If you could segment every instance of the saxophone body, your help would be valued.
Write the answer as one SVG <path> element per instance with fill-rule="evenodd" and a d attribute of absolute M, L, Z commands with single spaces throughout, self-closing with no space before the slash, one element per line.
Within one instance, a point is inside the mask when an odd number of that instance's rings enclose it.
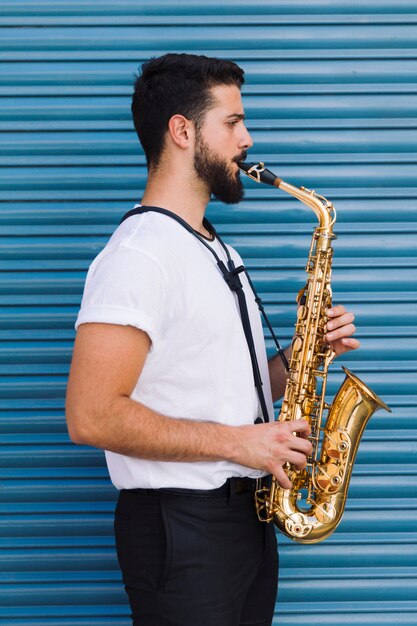
<path fill-rule="evenodd" d="M 255 504 L 260 521 L 273 522 L 286 536 L 300 543 L 314 543 L 324 540 L 335 530 L 343 515 L 353 466 L 363 432 L 372 414 L 379 409 L 391 410 L 373 391 L 348 369 L 343 368 L 346 376 L 331 405 L 325 402 L 328 369 L 335 355 L 325 338 L 327 318 L 325 311 L 332 306 L 331 277 L 333 228 L 336 218 L 335 209 L 327 199 L 303 187 L 298 188 L 282 180 L 265 168 L 263 163 L 255 164 L 240 162 L 238 167 L 254 180 L 275 186 L 295 197 L 314 210 L 319 223 L 314 231 L 306 267 L 307 282 L 297 295 L 298 308 L 288 377 L 279 421 L 304 420 L 310 424 L 313 452 L 305 469 L 299 470 L 287 464 L 286 471 L 293 485 L 291 489 L 282 489 L 274 476 L 270 487 L 260 487 L 255 494 Z M 322 427 L 323 417 L 327 412 L 327 419 Z"/>

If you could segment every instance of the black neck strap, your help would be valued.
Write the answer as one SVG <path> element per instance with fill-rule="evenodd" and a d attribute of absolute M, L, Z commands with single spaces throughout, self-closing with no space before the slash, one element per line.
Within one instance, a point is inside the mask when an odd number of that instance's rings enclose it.
<path fill-rule="evenodd" d="M 258 364 L 245 295 L 239 275 L 243 271 L 246 275 L 250 286 L 254 294 L 257 305 L 262 314 L 273 337 L 281 358 L 287 371 L 289 370 L 288 362 L 263 308 L 261 300 L 256 292 L 245 267 L 242 265 L 236 268 L 228 249 L 210 222 L 204 217 L 203 226 L 217 239 L 224 250 L 227 258 L 227 267 L 210 245 L 206 242 L 204 237 L 190 226 L 186 221 L 174 213 L 163 208 L 151 206 L 141 206 L 128 211 L 121 219 L 120 223 L 132 215 L 140 214 L 152 211 L 168 216 L 175 220 L 200 241 L 210 252 L 215 258 L 220 271 L 225 281 L 231 290 L 235 292 L 238 300 L 242 323 L 250 355 L 255 386 L 257 390 L 264 421 L 269 422 L 269 416 L 262 387 L 263 385 Z"/>

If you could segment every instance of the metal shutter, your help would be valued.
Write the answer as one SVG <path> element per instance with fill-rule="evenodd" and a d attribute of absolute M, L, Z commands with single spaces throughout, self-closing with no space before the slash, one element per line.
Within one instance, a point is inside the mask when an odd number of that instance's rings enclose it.
<path fill-rule="evenodd" d="M 144 59 L 170 51 L 203 53 L 236 60 L 246 69 L 245 104 L 249 128 L 256 142 L 250 156 L 263 160 L 286 181 L 315 188 L 334 201 L 338 214 L 334 269 L 334 298 L 355 310 L 362 349 L 343 360 L 393 407 L 393 415 L 378 412 L 372 419 L 363 440 L 353 474 L 347 510 L 338 531 L 322 545 L 302 546 L 280 539 L 281 579 L 275 625 L 417 625 L 417 557 L 416 296 L 417 6 L 413 0 L 267 0 L 191 1 L 149 0 L 90 0 L 83 2 L 26 0 L 17 3 L 0 1 L 1 113 L 1 304 L 1 486 L 0 621 L 8 626 L 128 626 L 129 611 L 115 555 L 112 527 L 116 491 L 109 481 L 102 452 L 70 443 L 64 420 L 64 396 L 74 335 L 74 326 L 88 264 L 103 246 L 123 213 L 139 200 L 146 176 L 144 159 L 131 123 L 130 100 L 134 72 Z M 315 217 L 288 195 L 247 182 L 247 198 L 238 208 L 212 203 L 208 214 L 223 236 L 243 254 L 280 337 L 288 341 L 294 320 L 294 297 L 300 285 Z M 330 389 L 332 398 L 341 379 L 340 369 L 333 365 Z"/>

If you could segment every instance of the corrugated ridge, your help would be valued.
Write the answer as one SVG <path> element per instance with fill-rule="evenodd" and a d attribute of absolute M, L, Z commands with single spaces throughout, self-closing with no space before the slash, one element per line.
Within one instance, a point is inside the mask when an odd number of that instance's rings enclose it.
<path fill-rule="evenodd" d="M 3 445 L 0 451 L 0 581 L 0 618 L 8 626 L 127 626 L 129 611 L 115 557 L 112 533 L 112 514 L 116 493 L 109 481 L 102 452 L 69 443 L 62 410 L 76 317 L 88 264 L 105 243 L 123 213 L 139 199 L 147 175 L 129 114 L 132 77 L 141 61 L 169 50 L 215 54 L 242 62 L 247 74 L 245 106 L 249 125 L 257 146 L 251 153 L 294 184 L 312 185 L 334 201 L 339 212 L 334 267 L 334 297 L 354 308 L 363 351 L 342 360 L 380 393 L 393 409 L 393 415 L 376 413 L 365 434 L 354 470 L 346 513 L 339 529 L 324 545 L 298 546 L 281 538 L 281 584 L 275 623 L 283 626 L 314 625 L 416 625 L 417 466 L 416 459 L 416 244 L 417 69 L 415 30 L 417 11 L 414 0 L 343 0 L 339 2 L 296 0 L 288 2 L 241 0 L 174 3 L 170 0 L 59 2 L 0 2 L 0 58 L 4 61 L 0 87 L 1 172 L 0 251 L 3 272 L 0 277 L 0 431 Z M 247 183 L 247 198 L 239 207 L 209 206 L 209 216 L 227 240 L 242 252 L 280 338 L 287 341 L 292 333 L 295 294 L 304 281 L 303 267 L 314 219 L 293 200 L 278 192 Z M 333 395 L 343 375 L 335 364 L 328 391 Z"/>

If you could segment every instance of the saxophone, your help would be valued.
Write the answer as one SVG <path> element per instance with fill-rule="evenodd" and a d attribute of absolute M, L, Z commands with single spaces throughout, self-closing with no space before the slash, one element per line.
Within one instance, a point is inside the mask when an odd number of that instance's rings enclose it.
<path fill-rule="evenodd" d="M 281 488 L 274 476 L 269 487 L 259 486 L 255 493 L 255 501 L 258 518 L 266 522 L 273 521 L 286 536 L 300 543 L 314 543 L 324 540 L 335 530 L 343 515 L 353 465 L 362 434 L 372 414 L 379 409 L 391 410 L 378 396 L 347 368 L 343 367 L 346 376 L 331 405 L 325 402 L 327 371 L 336 354 L 325 340 L 327 318 L 325 314 L 326 309 L 331 308 L 332 294 L 330 282 L 333 251 L 331 243 L 334 238 L 333 227 L 336 220 L 336 213 L 332 203 L 312 190 L 302 187 L 298 188 L 284 181 L 265 168 L 264 164 L 238 162 L 239 168 L 253 180 L 275 186 L 295 197 L 314 211 L 320 224 L 314 230 L 306 268 L 308 280 L 297 296 L 298 309 L 288 377 L 279 421 L 305 419 L 310 425 L 313 450 L 305 469 L 299 470 L 287 463 L 285 468 L 292 483 L 292 489 Z M 324 411 L 328 413 L 325 427 L 321 427 Z"/>

